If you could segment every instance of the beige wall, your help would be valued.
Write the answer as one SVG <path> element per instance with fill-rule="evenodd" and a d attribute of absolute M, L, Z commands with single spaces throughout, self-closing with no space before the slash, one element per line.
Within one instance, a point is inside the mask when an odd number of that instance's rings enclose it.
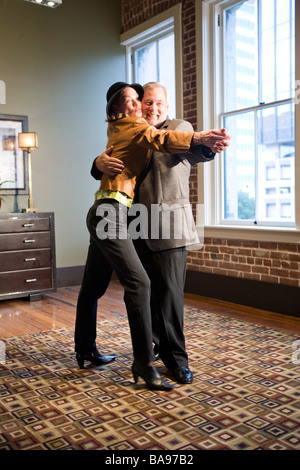
<path fill-rule="evenodd" d="M 0 114 L 28 115 L 29 121 L 29 130 L 38 132 L 39 149 L 32 152 L 33 204 L 42 211 L 55 212 L 57 267 L 84 265 L 88 243 L 88 234 L 85 224 L 86 214 L 98 185 L 90 176 L 90 169 L 93 158 L 105 148 L 106 138 L 105 107 L 105 95 L 108 88 L 113 82 L 125 79 L 125 50 L 120 44 L 119 37 L 121 30 L 121 0 L 64 0 L 60 7 L 52 9 L 20 0 L 0 0 L 0 79 L 6 84 L 6 104 L 0 104 Z M 12 198 L 5 200 L 1 210 L 6 212 L 12 209 Z M 27 197 L 19 197 L 20 207 L 25 205 Z"/>

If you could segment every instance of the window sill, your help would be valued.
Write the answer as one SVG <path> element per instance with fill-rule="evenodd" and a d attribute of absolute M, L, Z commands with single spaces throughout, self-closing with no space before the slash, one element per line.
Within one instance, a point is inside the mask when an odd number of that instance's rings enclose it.
<path fill-rule="evenodd" d="M 285 227 L 280 228 L 255 226 L 256 227 L 243 226 L 221 225 L 210 225 L 204 227 L 204 236 L 207 237 L 218 238 L 259 241 L 293 243 L 300 243 L 300 230 L 296 228 L 289 228 Z"/>

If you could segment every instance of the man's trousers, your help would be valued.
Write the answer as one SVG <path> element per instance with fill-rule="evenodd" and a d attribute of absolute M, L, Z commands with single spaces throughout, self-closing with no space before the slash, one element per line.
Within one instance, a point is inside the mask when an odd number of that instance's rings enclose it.
<path fill-rule="evenodd" d="M 186 352 L 184 330 L 184 289 L 186 273 L 187 251 L 185 247 L 178 248 L 157 252 L 151 251 L 147 246 L 145 240 L 139 240 L 135 241 L 135 246 L 151 281 L 151 307 L 153 338 L 153 342 L 158 345 L 160 357 L 169 370 L 174 370 L 178 368 L 188 366 L 188 356 Z"/>

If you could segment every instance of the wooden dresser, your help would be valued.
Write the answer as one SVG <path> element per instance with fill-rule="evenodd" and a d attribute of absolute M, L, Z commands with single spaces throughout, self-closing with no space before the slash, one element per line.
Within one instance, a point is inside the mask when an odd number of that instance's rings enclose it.
<path fill-rule="evenodd" d="M 41 293 L 56 289 L 55 237 L 54 236 L 54 213 L 4 213 L 0 215 L 0 300 L 19 297 L 25 297 L 29 296 L 31 300 L 35 300 L 41 297 Z"/>

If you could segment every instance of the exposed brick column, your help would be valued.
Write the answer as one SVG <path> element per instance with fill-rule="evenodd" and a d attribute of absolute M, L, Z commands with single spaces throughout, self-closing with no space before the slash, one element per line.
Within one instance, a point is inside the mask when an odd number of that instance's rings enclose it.
<path fill-rule="evenodd" d="M 149 20 L 151 18 L 181 2 L 181 0 L 122 0 L 122 32 L 125 32 L 134 27 L 145 21 Z"/>

